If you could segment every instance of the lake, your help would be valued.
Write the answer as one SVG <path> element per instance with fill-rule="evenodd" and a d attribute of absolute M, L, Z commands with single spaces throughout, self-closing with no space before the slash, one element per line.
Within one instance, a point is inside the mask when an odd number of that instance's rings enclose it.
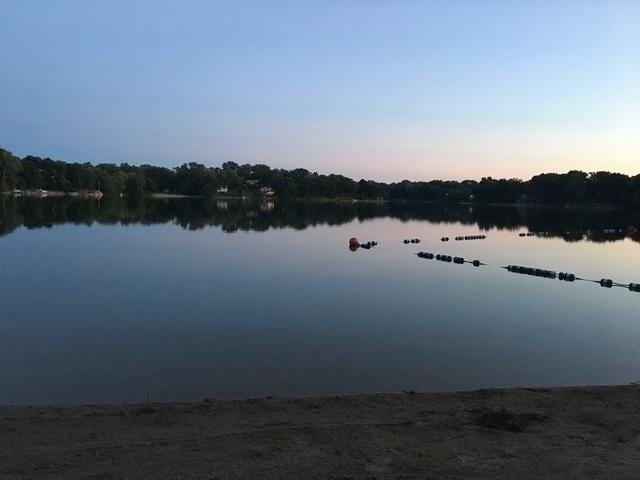
<path fill-rule="evenodd" d="M 580 278 L 640 283 L 640 237 L 603 231 L 640 225 L 639 212 L 404 204 L 280 203 L 198 199 L 142 200 L 13 199 L 0 197 L 0 305 L 0 404 L 66 404 L 217 399 L 274 396 L 303 396 L 411 390 L 438 391 L 498 387 L 628 383 L 640 380 L 640 294 L 618 286 L 610 289 L 585 281 L 566 282 L 508 272 L 500 267 L 515 264 L 574 273 Z M 487 264 L 477 267 L 417 258 L 419 251 L 459 256 Z M 375 248 L 349 251 L 350 237 L 380 242 Z M 486 235 L 484 240 L 455 241 L 455 236 Z M 525 232 L 546 232 L 545 236 L 519 236 Z M 421 238 L 421 244 L 403 244 L 408 238 Z"/>

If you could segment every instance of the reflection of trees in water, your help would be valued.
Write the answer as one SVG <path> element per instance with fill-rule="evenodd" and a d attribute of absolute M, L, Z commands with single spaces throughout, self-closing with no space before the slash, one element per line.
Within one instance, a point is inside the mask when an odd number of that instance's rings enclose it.
<path fill-rule="evenodd" d="M 501 229 L 515 230 L 524 228 L 534 232 L 546 232 L 547 236 L 563 238 L 567 241 L 579 241 L 585 238 L 591 241 L 601 242 L 621 240 L 625 234 L 605 234 L 601 231 L 606 228 L 626 228 L 640 223 L 639 212 L 618 210 L 599 211 L 559 209 L 530 209 L 507 207 L 406 203 L 344 203 L 300 202 L 264 204 L 234 200 L 196 199 L 183 199 L 105 198 L 99 201 L 63 198 L 40 199 L 3 197 L 0 201 L 0 235 L 7 235 L 20 226 L 28 228 L 50 228 L 57 224 L 141 224 L 145 225 L 173 223 L 189 230 L 196 230 L 208 227 L 220 227 L 224 232 L 249 231 L 264 231 L 275 228 L 291 228 L 300 230 L 321 225 L 341 225 L 355 220 L 364 221 L 379 218 L 393 218 L 402 221 L 426 221 L 436 224 L 457 223 L 470 226 L 477 225 L 480 230 Z M 640 236 L 636 235 L 633 240 L 640 241 Z"/>

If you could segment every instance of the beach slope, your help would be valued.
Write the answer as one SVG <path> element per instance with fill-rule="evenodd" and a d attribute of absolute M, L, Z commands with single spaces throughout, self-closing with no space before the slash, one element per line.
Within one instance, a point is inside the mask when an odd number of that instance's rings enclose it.
<path fill-rule="evenodd" d="M 301 399 L 269 399 L 191 403 L 69 407 L 0 407 L 0 479 L 50 478 L 211 479 L 534 479 L 640 478 L 640 386 L 625 386 L 549 389 L 486 390 L 458 393 L 434 394 L 405 393 Z"/>

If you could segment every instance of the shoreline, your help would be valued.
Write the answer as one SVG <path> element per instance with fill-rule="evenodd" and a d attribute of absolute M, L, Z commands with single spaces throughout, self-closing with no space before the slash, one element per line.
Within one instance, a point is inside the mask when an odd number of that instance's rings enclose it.
<path fill-rule="evenodd" d="M 0 478 L 74 478 L 126 476 L 130 478 L 287 478 L 338 479 L 427 478 L 634 478 L 640 466 L 640 385 L 551 388 L 491 389 L 451 393 L 399 393 L 310 398 L 279 398 L 123 405 L 90 405 L 66 407 L 0 407 Z"/>
<path fill-rule="evenodd" d="M 171 193 L 146 192 L 139 197 L 159 200 L 186 199 L 237 200 L 261 201 L 266 200 L 284 203 L 291 201 L 311 203 L 341 204 L 394 205 L 432 205 L 478 207 L 503 207 L 532 210 L 539 209 L 589 210 L 604 212 L 634 208 L 634 205 L 621 205 L 597 203 L 593 204 L 552 204 L 530 203 L 496 203 L 490 202 L 486 203 L 467 201 L 453 202 L 422 200 L 394 199 L 362 199 L 346 197 L 297 197 L 283 200 L 276 197 L 266 197 L 258 195 L 194 195 Z M 49 191 L 45 194 L 24 193 L 19 195 L 6 191 L 0 194 L 9 197 L 24 197 L 34 199 L 59 198 L 77 198 L 85 200 L 95 200 L 117 198 L 117 195 L 109 195 L 97 196 L 93 194 L 86 194 L 75 192 Z M 132 197 L 128 195 L 120 198 Z"/>
<path fill-rule="evenodd" d="M 619 205 L 598 203 L 594 204 L 552 204 L 530 203 L 499 203 L 487 202 L 487 203 L 467 201 L 454 202 L 423 200 L 393 199 L 360 199 L 344 197 L 337 198 L 321 197 L 297 197 L 295 201 L 314 203 L 360 204 L 397 205 L 431 205 L 454 206 L 477 207 L 503 207 L 523 209 L 555 209 L 578 210 L 609 211 L 633 208 L 633 206 L 625 206 Z"/>

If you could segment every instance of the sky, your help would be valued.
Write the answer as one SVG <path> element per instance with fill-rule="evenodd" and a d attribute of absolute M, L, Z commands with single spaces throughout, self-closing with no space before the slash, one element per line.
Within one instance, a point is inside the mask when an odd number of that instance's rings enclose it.
<path fill-rule="evenodd" d="M 478 179 L 485 176 L 528 178 L 537 173 L 575 169 L 640 174 L 640 1 L 525 1 L 298 0 L 212 1 L 0 0 L 0 146 L 22 156 L 31 154 L 76 162 L 147 163 L 172 167 L 193 161 L 215 166 L 227 161 L 264 164 L 386 181 L 443 179 Z"/>

